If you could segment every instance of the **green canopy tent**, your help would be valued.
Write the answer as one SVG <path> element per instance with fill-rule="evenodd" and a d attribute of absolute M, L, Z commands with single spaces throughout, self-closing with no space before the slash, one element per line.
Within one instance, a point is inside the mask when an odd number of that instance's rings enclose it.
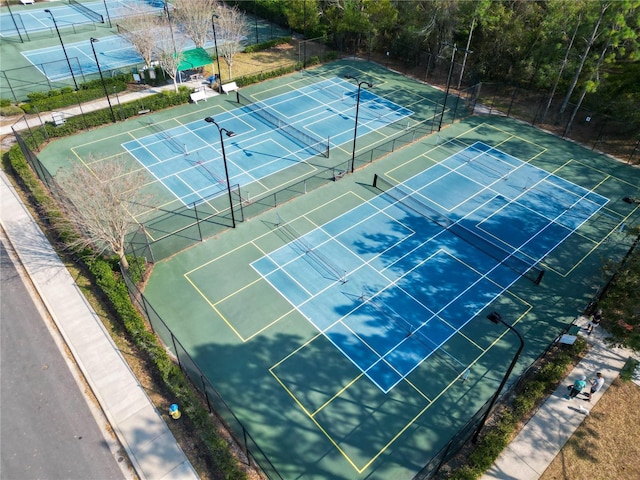
<path fill-rule="evenodd" d="M 195 69 L 199 67 L 213 63 L 212 57 L 202 48 L 194 48 L 196 49 L 186 50 L 183 53 L 183 57 L 178 67 L 178 71 L 188 70 Z"/>
<path fill-rule="evenodd" d="M 183 51 L 182 55 L 182 59 L 178 67 L 179 72 L 187 70 L 194 70 L 200 67 L 214 63 L 212 57 L 202 48 L 196 48 L 192 49 Z"/>

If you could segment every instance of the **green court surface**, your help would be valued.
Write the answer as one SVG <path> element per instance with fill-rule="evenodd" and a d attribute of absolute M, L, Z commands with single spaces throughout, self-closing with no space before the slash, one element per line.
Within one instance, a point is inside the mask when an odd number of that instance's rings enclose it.
<path fill-rule="evenodd" d="M 475 115 L 429 135 L 362 168 L 240 224 L 156 264 L 143 294 L 237 417 L 283 479 L 409 479 L 422 469 L 493 395 L 520 343 L 514 334 L 488 321 L 485 315 L 496 310 L 521 333 L 527 343 L 511 380 L 524 371 L 586 306 L 602 282 L 600 267 L 606 259 L 621 260 L 633 241 L 625 227 L 640 223 L 640 207 L 623 202 L 624 197 L 640 197 L 640 170 L 518 122 L 503 117 Z M 315 312 L 317 318 L 308 319 L 290 298 L 296 294 L 275 287 L 252 264 L 292 243 L 278 228 L 284 220 L 293 224 L 300 235 L 306 235 L 359 208 L 373 204 L 382 192 L 372 187 L 374 172 L 403 183 L 478 141 L 609 200 L 550 252 L 538 266 L 546 271 L 539 286 L 522 277 L 474 309 L 474 317 L 446 341 L 438 355 L 428 356 L 385 393 L 316 326 L 323 318 L 322 303 Z M 289 89 L 306 76 L 352 73 L 375 79 L 377 94 L 416 112 L 412 122 L 430 122 L 437 113 L 436 103 L 443 93 L 366 62 L 338 62 L 318 70 L 243 89 L 243 93 L 257 99 Z M 52 172 L 70 161 L 100 161 L 121 153 L 120 143 L 146 134 L 143 120 L 132 121 L 54 142 L 39 155 Z M 231 95 L 158 114 L 154 123 L 174 126 L 235 107 Z M 415 279 L 415 289 L 429 291 L 435 296 L 458 287 L 457 271 L 445 270 Z M 306 169 L 342 165 L 350 159 L 351 143 L 332 147 L 330 158 L 316 158 L 304 164 Z M 398 134 L 403 127 L 391 126 L 358 139 L 358 152 L 363 152 Z M 403 231 L 377 230 L 373 224 L 366 238 L 352 240 L 364 252 L 365 244 L 389 242 L 388 238 Z M 312 268 L 291 274 L 289 283 L 303 286 L 316 271 Z M 149 183 L 165 207 L 175 201 L 157 184 Z M 348 270 L 346 258 L 335 253 L 324 264 Z M 281 185 L 298 175 L 295 171 L 283 171 L 275 181 Z M 352 284 L 333 281 L 330 286 L 346 293 Z M 344 314 L 327 301 L 325 314 Z M 408 257 L 421 262 L 419 252 Z M 452 366 L 451 357 L 464 368 Z"/>
<path fill-rule="evenodd" d="M 620 232 L 622 225 L 639 222 L 638 209 L 621 201 L 622 196 L 638 194 L 640 172 L 627 166 L 512 121 L 500 118 L 475 117 L 444 130 L 441 140 L 454 137 L 465 144 L 480 140 L 609 198 L 611 202 L 544 259 L 545 276 L 540 286 L 523 279 L 511 286 L 446 344 L 450 353 L 474 365 L 465 383 L 454 374 L 445 375 L 446 367 L 436 358 L 429 358 L 387 394 L 381 392 L 292 306 L 249 266 L 251 262 L 283 245 L 274 230 L 275 212 L 251 220 L 238 228 L 157 265 L 145 293 L 204 372 L 233 408 L 284 478 L 410 478 L 440 449 L 494 393 L 517 347 L 517 338 L 486 320 L 486 313 L 495 309 L 515 324 L 527 342 L 516 375 L 539 356 L 585 306 L 600 283 L 600 268 L 604 258 L 622 259 L 632 240 Z M 374 170 L 402 179 L 437 163 L 450 153 L 435 145 L 435 136 L 403 149 L 357 173 L 278 208 L 284 219 L 305 217 L 313 225 L 320 225 L 369 200 L 377 193 L 369 187 Z M 433 288 L 445 288 L 456 280 L 443 276 L 427 280 Z"/>

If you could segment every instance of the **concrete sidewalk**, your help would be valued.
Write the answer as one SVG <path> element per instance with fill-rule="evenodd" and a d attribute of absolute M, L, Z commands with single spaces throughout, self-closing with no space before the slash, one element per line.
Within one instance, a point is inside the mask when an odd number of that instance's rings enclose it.
<path fill-rule="evenodd" d="M 52 112 L 44 112 L 37 115 L 30 115 L 25 121 L 24 117 L 16 122 L 15 119 L 8 121 L 0 117 L 0 137 L 13 134 L 12 127 L 17 131 L 26 130 L 31 127 L 32 128 L 40 127 L 45 122 L 53 122 Z M 144 98 L 151 96 L 166 90 L 174 91 L 173 83 L 159 87 L 151 87 L 139 90 L 118 94 L 118 96 L 110 95 L 111 104 L 117 118 L 119 104 L 123 104 L 135 101 L 141 101 L 140 105 L 144 106 Z M 108 100 L 104 98 L 81 104 L 81 106 L 73 105 L 56 110 L 63 113 L 65 118 L 75 116 L 92 111 L 109 108 Z M 179 85 L 187 86 L 191 88 L 200 88 L 206 85 L 200 81 L 181 82 Z M 216 91 L 207 87 L 203 89 L 209 99 L 220 94 Z"/>
<path fill-rule="evenodd" d="M 590 409 L 601 397 L 611 383 L 617 376 L 631 354 L 628 350 L 607 347 L 604 342 L 605 331 L 597 329 L 588 337 L 583 328 L 579 334 L 585 336 L 590 346 L 589 352 L 543 404 L 515 438 L 500 455 L 492 467 L 482 476 L 480 480 L 538 480 L 582 422 Z M 601 372 L 605 379 L 604 387 L 594 395 L 590 404 L 580 396 L 573 400 L 565 399 L 568 385 L 572 384 L 580 375 L 586 375 L 588 379 L 594 378 L 597 372 Z M 585 317 L 580 317 L 574 322 L 584 328 L 588 322 Z"/>
<path fill-rule="evenodd" d="M 190 480 L 199 478 L 158 411 L 153 405 L 99 319 L 78 288 L 73 279 L 21 201 L 4 173 L 0 171 L 0 223 L 39 295 L 42 302 L 49 312 L 117 437 L 128 455 L 137 475 L 142 479 L 167 480 L 179 479 Z"/>

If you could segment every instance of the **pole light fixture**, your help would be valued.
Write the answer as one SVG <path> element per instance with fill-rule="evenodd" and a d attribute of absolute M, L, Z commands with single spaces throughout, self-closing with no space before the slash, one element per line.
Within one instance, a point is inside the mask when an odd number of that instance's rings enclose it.
<path fill-rule="evenodd" d="M 214 39 L 214 46 L 218 71 L 218 89 L 219 93 L 222 93 L 222 87 L 221 72 L 219 58 L 216 33 L 215 24 L 214 18 L 220 18 L 215 12 L 212 16 L 212 27 Z"/>
<path fill-rule="evenodd" d="M 494 311 L 487 316 L 490 321 L 496 324 L 501 323 L 517 335 L 520 342 L 520 345 L 515 355 L 512 360 L 510 365 L 502 380 L 491 401 L 489 406 L 482 419 L 472 438 L 472 443 L 476 443 L 479 435 L 487 420 L 498 398 L 512 371 L 515 366 L 520 355 L 524 347 L 524 340 L 520 333 L 510 324 L 503 320 L 500 314 Z"/>
<path fill-rule="evenodd" d="M 227 189 L 230 208 L 233 228 L 235 228 L 236 224 L 235 219 L 234 208 L 232 198 L 231 188 L 226 156 L 223 137 L 223 131 L 227 137 L 231 137 L 235 136 L 235 133 L 225 128 L 220 127 L 218 123 L 211 117 L 206 117 L 204 120 L 205 122 L 213 124 L 219 131 L 223 162 L 224 166 L 226 183 L 227 183 Z"/>
<path fill-rule="evenodd" d="M 53 22 L 60 42 L 65 56 L 66 61 L 74 83 L 76 91 L 79 89 L 69 58 L 64 44 L 53 13 L 49 9 L 45 9 L 44 12 L 49 14 Z"/>
<path fill-rule="evenodd" d="M 112 107 L 107 89 L 102 72 L 97 55 L 94 45 L 94 43 L 98 42 L 99 40 L 95 38 L 91 37 L 90 40 L 91 46 L 99 73 L 101 81 L 104 91 L 108 103 L 112 118 L 114 123 L 118 122 L 117 121 L 114 111 Z"/>
<path fill-rule="evenodd" d="M 354 135 L 352 155 L 350 169 L 350 173 L 354 173 L 355 167 L 356 142 L 357 138 L 357 133 L 359 110 L 361 89 L 362 85 L 366 85 L 369 88 L 373 88 L 373 84 L 369 82 L 365 81 L 359 81 L 355 76 L 349 75 L 345 75 L 345 78 L 354 80 L 358 86 L 357 92 L 356 111 L 354 131 Z"/>
<path fill-rule="evenodd" d="M 446 103 L 449 95 L 452 74 L 455 63 L 455 58 L 457 51 L 462 51 L 466 54 L 472 54 L 473 52 L 469 50 L 462 48 L 458 48 L 456 44 L 443 43 L 443 45 L 452 47 L 453 49 L 451 61 L 447 79 L 446 87 L 444 96 L 442 109 L 439 122 L 438 128 L 438 132 L 440 132 L 446 107 Z"/>

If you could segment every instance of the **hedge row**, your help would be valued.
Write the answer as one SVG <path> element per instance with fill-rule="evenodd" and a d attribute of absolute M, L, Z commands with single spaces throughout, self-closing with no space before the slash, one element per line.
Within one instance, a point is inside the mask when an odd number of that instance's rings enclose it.
<path fill-rule="evenodd" d="M 523 418 L 532 413 L 541 400 L 552 392 L 564 378 L 568 367 L 576 363 L 582 356 L 587 346 L 586 340 L 582 337 L 578 337 L 574 345 L 562 347 L 549 356 L 548 360 L 531 380 L 527 381 L 500 415 L 495 425 L 491 427 L 486 427 L 487 432 L 467 459 L 466 465 L 455 471 L 448 478 L 455 480 L 475 480 L 481 477 L 494 463 L 499 455 L 510 442 Z"/>
<path fill-rule="evenodd" d="M 25 138 L 26 142 L 31 149 L 37 150 L 41 144 L 45 142 L 46 138 L 58 138 L 74 134 L 87 129 L 107 124 L 112 122 L 111 112 L 109 108 L 92 111 L 68 118 L 63 125 L 56 126 L 51 122 L 45 122 L 46 135 L 42 128 L 33 130 L 31 135 Z M 173 91 L 164 91 L 144 98 L 144 110 L 156 111 L 171 107 L 188 103 L 192 89 L 185 86 L 179 86 L 177 93 Z M 117 118 L 124 119 L 139 115 L 142 104 L 138 101 L 122 103 L 119 107 L 113 106 L 114 112 Z"/>
<path fill-rule="evenodd" d="M 184 413 L 210 450 L 218 469 L 230 480 L 243 480 L 247 478 L 230 451 L 228 444 L 218 433 L 216 427 L 211 421 L 207 410 L 183 373 L 170 357 L 162 344 L 147 328 L 145 322 L 131 302 L 126 286 L 120 274 L 117 259 L 109 259 L 99 258 L 78 252 L 81 262 L 86 265 L 93 276 L 96 284 L 107 300 L 108 305 L 125 327 L 128 334 L 139 349 L 147 354 L 153 361 L 164 383 L 181 406 Z M 37 206 L 40 218 L 46 219 L 49 224 L 49 231 L 62 241 L 71 233 L 64 230 L 65 222 L 56 222 L 62 217 L 58 207 L 47 191 L 29 167 L 18 145 L 13 145 L 4 157 L 7 162 Z"/>
<path fill-rule="evenodd" d="M 29 102 L 21 107 L 27 113 L 31 113 L 35 107 L 39 112 L 55 110 L 104 97 L 104 87 L 101 80 L 93 80 L 80 85 L 77 92 L 71 87 L 64 87 L 60 89 L 53 89 L 46 92 L 33 92 L 28 94 Z M 121 92 L 127 90 L 127 83 L 132 80 L 131 74 L 125 74 L 114 77 L 104 78 L 104 84 L 110 94 L 114 91 L 114 87 L 117 92 Z"/>
<path fill-rule="evenodd" d="M 125 284 L 119 273 L 117 260 L 98 258 L 92 255 L 79 253 L 78 256 L 87 267 L 95 279 L 96 284 L 107 300 L 110 307 L 125 327 L 128 334 L 139 349 L 148 354 L 156 366 L 163 381 L 210 450 L 216 464 L 227 480 L 246 480 L 246 475 L 239 467 L 237 461 L 230 452 L 227 442 L 219 435 L 197 393 L 191 386 L 183 373 L 170 357 L 162 344 L 147 328 L 144 320 L 132 304 Z M 11 167 L 31 196 L 39 211 L 40 218 L 48 220 L 52 232 L 62 242 L 74 233 L 65 229 L 67 224 L 63 220 L 57 205 L 29 167 L 18 145 L 14 145 L 6 155 Z M 45 123 L 46 136 L 53 138 L 67 136 L 89 128 L 112 122 L 111 111 L 107 108 L 68 118 L 62 126 L 56 126 L 51 123 Z M 144 99 L 144 110 L 154 111 L 186 103 L 192 90 L 182 85 L 177 92 L 165 91 Z M 242 86 L 291 73 L 301 66 L 294 65 L 263 74 L 249 76 L 238 79 L 238 85 Z M 138 115 L 142 105 L 138 101 L 121 104 L 115 111 L 118 118 L 124 119 Z M 30 148 L 37 149 L 46 139 L 44 129 L 37 129 L 26 140 Z M 335 59 L 330 54 L 327 59 Z M 316 57 L 315 62 L 319 63 L 320 59 Z"/>

